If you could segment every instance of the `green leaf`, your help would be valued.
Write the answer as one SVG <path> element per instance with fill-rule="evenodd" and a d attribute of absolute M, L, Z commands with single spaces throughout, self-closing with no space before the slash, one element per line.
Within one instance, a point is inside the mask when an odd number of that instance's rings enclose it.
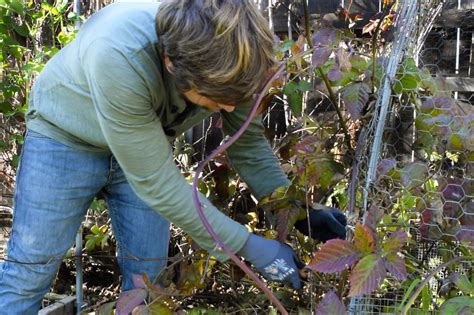
<path fill-rule="evenodd" d="M 440 315 L 469 315 L 474 314 L 474 297 L 461 296 L 450 299 L 443 303 L 440 309 Z"/>
<path fill-rule="evenodd" d="M 300 92 L 296 92 L 289 95 L 288 98 L 289 105 L 292 111 L 295 115 L 299 115 L 302 113 L 303 97 L 301 93 Z"/>
<path fill-rule="evenodd" d="M 474 284 L 470 281 L 466 275 L 457 273 L 453 273 L 450 277 L 451 280 L 457 287 L 459 289 L 466 294 L 474 294 Z"/>
<path fill-rule="evenodd" d="M 355 267 L 352 271 L 349 278 L 350 283 L 350 287 L 349 296 L 357 296 L 371 293 L 375 290 L 380 287 L 384 280 L 386 276 L 386 271 L 384 266 L 382 257 L 377 254 L 372 254 L 362 258 Z"/>
<path fill-rule="evenodd" d="M 400 303 L 399 308 L 400 310 L 409 298 L 411 296 L 412 292 L 422 280 L 418 278 L 415 278 L 410 284 L 410 285 L 407 290 L 406 290 L 401 302 Z"/>
<path fill-rule="evenodd" d="M 352 68 L 358 70 L 359 73 L 362 73 L 367 70 L 368 64 L 367 60 L 362 57 L 358 55 L 353 55 L 349 58 Z"/>
<path fill-rule="evenodd" d="M 110 302 L 103 304 L 100 305 L 97 311 L 97 315 L 114 315 L 114 309 L 116 302 L 114 301 L 112 302 Z"/>
<path fill-rule="evenodd" d="M 431 297 L 430 291 L 428 286 L 424 286 L 421 293 L 422 295 L 422 309 L 425 311 L 429 311 L 429 308 L 431 304 L 431 300 L 432 296 Z"/>
<path fill-rule="evenodd" d="M 0 152 L 6 150 L 8 148 L 8 144 L 3 141 L 0 140 Z"/>
<path fill-rule="evenodd" d="M 298 84 L 296 82 L 292 81 L 286 84 L 283 89 L 283 93 L 288 96 L 296 92 L 298 88 Z"/>
<path fill-rule="evenodd" d="M 312 90 L 312 84 L 309 82 L 305 80 L 302 80 L 298 82 L 298 90 L 302 92 L 308 91 Z"/>
<path fill-rule="evenodd" d="M 393 89 L 395 93 L 399 94 L 406 93 L 412 91 L 412 92 L 416 91 L 418 84 L 418 77 L 412 74 L 404 74 L 400 79 L 396 80 Z"/>

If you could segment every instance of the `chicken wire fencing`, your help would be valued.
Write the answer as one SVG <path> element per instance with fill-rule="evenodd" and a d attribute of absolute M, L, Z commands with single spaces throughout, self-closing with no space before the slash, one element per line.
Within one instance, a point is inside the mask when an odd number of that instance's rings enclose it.
<path fill-rule="evenodd" d="M 389 50 L 383 53 L 382 69 L 383 79 L 377 94 L 374 114 L 368 125 L 362 129 L 358 144 L 351 186 L 350 211 L 356 211 L 356 195 L 361 194 L 362 200 L 358 216 L 362 218 L 371 206 L 376 206 L 396 219 L 392 224 L 408 231 L 413 239 L 406 253 L 416 260 L 424 269 L 425 276 L 442 264 L 473 249 L 474 223 L 473 135 L 472 82 L 472 29 L 474 25 L 470 16 L 474 1 L 442 1 L 410 0 L 402 2 L 394 40 Z M 393 314 L 402 302 L 406 288 L 388 285 L 371 295 L 351 299 L 348 310 L 352 314 Z M 415 303 L 412 313 L 435 314 L 443 299 L 447 297 L 452 287 L 450 275 L 456 272 L 471 276 L 473 271 L 471 261 L 463 261 L 449 268 L 442 268 L 429 282 L 430 305 L 419 311 L 421 300 Z M 421 76 L 421 85 L 427 87 L 431 84 L 437 84 L 435 98 L 420 98 L 401 97 L 397 90 L 407 90 L 418 88 L 409 77 L 419 75 L 413 66 L 427 69 L 429 76 Z M 406 61 L 413 57 L 414 66 Z"/>

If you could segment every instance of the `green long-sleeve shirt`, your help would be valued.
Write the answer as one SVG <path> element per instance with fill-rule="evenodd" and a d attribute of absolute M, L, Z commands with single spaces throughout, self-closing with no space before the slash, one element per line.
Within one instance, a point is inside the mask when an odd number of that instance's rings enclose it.
<path fill-rule="evenodd" d="M 208 111 L 197 105 L 186 103 L 175 87 L 172 76 L 163 65 L 163 57 L 157 45 L 159 41 L 155 29 L 155 17 L 159 7 L 158 3 L 136 4 L 118 3 L 109 6 L 92 16 L 83 26 L 73 41 L 65 47 L 49 61 L 37 79 L 32 90 L 29 107 L 26 117 L 28 128 L 68 145 L 83 150 L 110 152 L 115 156 L 132 188 L 144 202 L 189 234 L 201 246 L 221 261 L 228 257 L 218 250 L 199 219 L 191 197 L 191 188 L 174 163 L 170 145 L 172 139 L 210 115 Z M 232 164 L 257 197 L 289 183 L 263 134 L 261 119 L 255 119 L 241 138 L 228 151 Z M 206 216 L 218 235 L 232 250 L 237 251 L 243 246 L 248 236 L 248 229 L 219 212 L 202 194 L 200 198 Z M 248 108 L 238 108 L 231 113 L 222 112 L 224 132 L 231 135 L 241 126 L 247 115 Z"/>

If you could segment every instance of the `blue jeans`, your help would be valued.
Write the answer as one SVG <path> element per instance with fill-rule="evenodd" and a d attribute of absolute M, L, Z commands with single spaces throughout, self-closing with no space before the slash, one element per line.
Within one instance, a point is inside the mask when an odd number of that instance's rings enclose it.
<path fill-rule="evenodd" d="M 0 314 L 17 315 L 37 314 L 44 294 L 49 290 L 64 255 L 74 242 L 76 233 L 87 210 L 97 193 L 102 191 L 108 203 L 112 226 L 118 245 L 119 263 L 123 277 L 122 290 L 133 289 L 131 275 L 146 272 L 152 280 L 166 264 L 169 238 L 169 222 L 142 202 L 131 189 L 115 159 L 109 154 L 88 152 L 67 146 L 37 133 L 29 131 L 25 139 L 16 182 L 12 233 L 8 243 L 7 260 L 0 265 Z M 144 262 L 119 257 L 125 257 L 145 258 Z M 162 258 L 162 260 L 147 260 L 147 258 Z"/>

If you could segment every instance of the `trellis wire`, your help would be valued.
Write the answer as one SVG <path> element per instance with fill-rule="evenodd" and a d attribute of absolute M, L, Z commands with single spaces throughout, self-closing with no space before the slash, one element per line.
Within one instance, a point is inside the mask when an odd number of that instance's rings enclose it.
<path fill-rule="evenodd" d="M 415 29 L 417 14 L 417 0 L 407 0 L 401 2 L 401 8 L 397 25 L 397 35 L 395 39 L 390 58 L 383 65 L 382 70 L 385 74 L 382 79 L 382 84 L 377 94 L 376 111 L 370 127 L 371 129 L 375 128 L 375 135 L 374 135 L 367 173 L 364 193 L 363 206 L 363 211 L 367 210 L 368 197 L 369 187 L 374 178 L 376 171 L 378 161 L 380 160 L 382 140 L 388 110 L 391 104 L 391 84 L 396 75 L 401 60 L 404 54 Z"/>

